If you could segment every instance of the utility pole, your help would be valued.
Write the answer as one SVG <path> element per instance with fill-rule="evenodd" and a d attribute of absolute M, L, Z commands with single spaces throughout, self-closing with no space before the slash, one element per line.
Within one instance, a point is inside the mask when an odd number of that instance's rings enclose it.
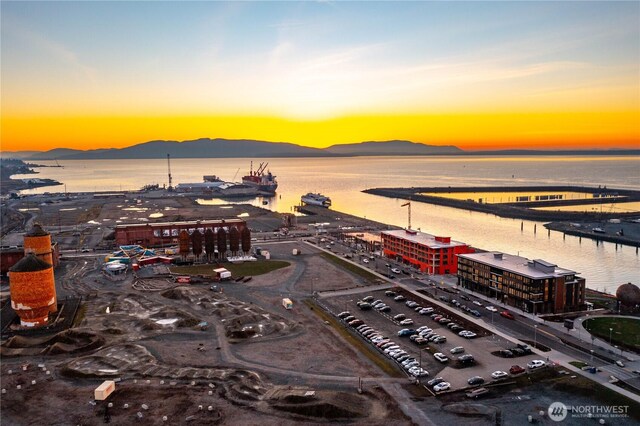
<path fill-rule="evenodd" d="M 401 207 L 409 206 L 408 207 L 408 227 L 407 229 L 411 230 L 411 203 L 409 202 L 406 203 L 401 205 Z"/>
<path fill-rule="evenodd" d="M 172 182 L 172 178 L 170 164 L 170 154 L 167 154 L 168 175 L 168 191 L 173 191 Z"/>

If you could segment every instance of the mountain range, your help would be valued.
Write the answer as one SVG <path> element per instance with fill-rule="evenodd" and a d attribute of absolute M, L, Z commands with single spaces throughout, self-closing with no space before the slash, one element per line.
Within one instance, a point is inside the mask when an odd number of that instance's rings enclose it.
<path fill-rule="evenodd" d="M 236 140 L 203 138 L 198 140 L 177 141 L 154 140 L 123 148 L 84 150 L 58 148 L 43 152 L 33 151 L 3 152 L 2 156 L 8 158 L 18 158 L 29 161 L 38 160 L 74 160 L 97 159 L 142 159 L 165 158 L 168 154 L 173 158 L 206 158 L 317 157 L 374 156 L 482 155 L 584 155 L 588 154 L 601 155 L 640 155 L 640 150 L 572 150 L 554 151 L 522 150 L 514 149 L 494 151 L 465 151 L 455 146 L 437 146 L 403 140 L 373 141 L 335 145 L 323 149 L 306 147 L 290 143 L 240 139 Z"/>

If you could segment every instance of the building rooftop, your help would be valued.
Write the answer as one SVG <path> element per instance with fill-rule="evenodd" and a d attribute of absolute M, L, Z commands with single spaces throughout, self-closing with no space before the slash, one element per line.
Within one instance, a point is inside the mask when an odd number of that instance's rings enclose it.
<path fill-rule="evenodd" d="M 439 237 L 419 231 L 402 229 L 404 230 L 400 230 L 382 231 L 381 234 L 394 236 L 400 238 L 423 245 L 427 246 L 434 249 L 455 247 L 468 245 L 466 243 L 450 240 L 450 237 Z M 441 238 L 443 241 L 436 240 Z"/>
<path fill-rule="evenodd" d="M 559 267 L 556 265 L 540 259 L 530 260 L 523 257 L 497 252 L 483 252 L 485 253 L 461 254 L 458 257 L 464 258 L 480 262 L 511 272 L 534 279 L 540 279 L 557 277 L 567 275 L 575 275 L 577 272 Z"/>
<path fill-rule="evenodd" d="M 226 224 L 234 224 L 245 223 L 243 219 L 230 218 L 228 219 L 206 219 L 194 221 L 161 222 L 145 223 L 120 224 L 116 225 L 116 229 L 120 228 L 135 227 L 143 227 L 147 226 L 151 227 L 172 226 L 204 226 L 210 224 L 222 224 L 223 222 Z"/>

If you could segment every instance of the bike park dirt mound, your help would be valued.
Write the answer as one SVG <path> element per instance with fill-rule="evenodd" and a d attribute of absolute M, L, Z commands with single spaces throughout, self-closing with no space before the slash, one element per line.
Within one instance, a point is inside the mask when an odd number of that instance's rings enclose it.
<path fill-rule="evenodd" d="M 211 313 L 219 318 L 224 327 L 226 335 L 231 342 L 251 338 L 289 334 L 295 329 L 297 324 L 278 315 L 268 312 L 256 305 L 231 298 L 221 293 L 208 293 L 203 289 L 182 286 L 174 288 L 161 293 L 162 296 L 172 300 L 176 300 L 188 302 L 189 306 L 201 309 L 208 309 Z"/>
<path fill-rule="evenodd" d="M 36 355 L 54 355 L 76 353 L 99 348 L 105 343 L 105 339 L 99 334 L 87 329 L 73 329 L 66 330 L 51 336 L 30 337 L 24 336 L 13 336 L 0 346 L 0 355 L 4 357 Z"/>

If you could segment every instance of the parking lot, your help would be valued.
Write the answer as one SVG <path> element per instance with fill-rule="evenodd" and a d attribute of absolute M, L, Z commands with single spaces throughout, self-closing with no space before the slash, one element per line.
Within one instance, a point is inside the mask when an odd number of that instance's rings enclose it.
<path fill-rule="evenodd" d="M 476 319 L 452 308 L 442 308 L 426 297 L 418 296 L 399 288 L 394 288 L 392 297 L 383 291 L 372 291 L 337 297 L 328 300 L 335 308 L 336 313 L 347 311 L 356 319 L 360 320 L 376 333 L 368 332 L 370 338 L 375 334 L 379 334 L 393 342 L 409 355 L 403 359 L 414 358 L 422 368 L 428 371 L 429 375 L 420 379 L 423 384 L 432 378 L 441 377 L 451 384 L 451 391 L 469 387 L 468 379 L 474 376 L 481 376 L 487 385 L 492 382 L 491 375 L 496 370 L 508 372 L 511 366 L 516 365 L 526 368 L 527 363 L 535 359 L 540 359 L 539 355 L 531 354 L 510 358 L 500 356 L 500 351 L 514 348 L 515 344 L 490 333 L 478 324 Z M 409 336 L 399 336 L 398 332 L 403 329 L 417 330 L 425 325 L 435 334 L 446 337 L 446 342 L 442 343 L 425 342 L 421 345 L 414 343 Z M 453 331 L 445 324 L 439 323 L 430 317 L 438 313 L 463 328 L 478 334 L 473 338 L 466 338 Z M 386 313 L 375 309 L 361 310 L 356 303 L 367 297 L 373 303 L 384 303 L 390 308 Z M 430 307 L 434 309 L 432 313 L 422 315 L 413 308 L 406 305 L 408 301 L 413 301 L 423 308 Z M 458 361 L 458 357 L 469 354 L 473 355 L 474 360 L 473 364 L 463 365 Z M 413 320 L 413 325 L 400 325 L 400 319 L 393 319 L 399 314 L 403 314 L 405 318 Z M 369 340 L 356 330 L 361 325 L 354 327 L 347 325 L 343 318 L 346 327 L 365 341 Z M 450 358 L 444 362 L 437 361 L 433 354 L 439 352 Z M 379 348 L 369 341 L 370 346 L 377 348 L 380 354 L 391 362 L 396 361 L 384 354 L 384 348 Z M 463 347 L 465 351 L 455 354 L 450 352 L 455 347 Z M 394 296 L 402 295 L 405 300 L 394 300 Z M 406 372 L 399 363 L 397 367 Z"/>

